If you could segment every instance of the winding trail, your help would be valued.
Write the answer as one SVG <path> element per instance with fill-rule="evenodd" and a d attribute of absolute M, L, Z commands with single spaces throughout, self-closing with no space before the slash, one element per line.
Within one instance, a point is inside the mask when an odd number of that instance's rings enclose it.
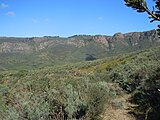
<path fill-rule="evenodd" d="M 119 97 L 114 100 L 110 106 L 107 106 L 105 111 L 103 115 L 102 114 L 103 120 L 136 120 L 134 116 L 128 113 L 132 111 L 132 108 L 136 106 L 136 105 L 130 103 L 129 100 L 130 96 L 126 94 L 123 94 L 125 95 Z"/>

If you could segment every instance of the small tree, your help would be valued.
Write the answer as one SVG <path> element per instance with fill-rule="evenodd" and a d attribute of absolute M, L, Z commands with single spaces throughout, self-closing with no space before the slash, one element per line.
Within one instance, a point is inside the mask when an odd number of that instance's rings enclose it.
<path fill-rule="evenodd" d="M 152 20 L 149 22 L 160 21 L 160 0 L 154 0 L 152 1 L 156 4 L 154 5 L 152 10 L 150 9 L 149 8 L 147 4 L 146 0 L 123 0 L 125 1 L 125 5 L 132 8 L 138 12 L 140 13 L 145 12 L 150 16 L 148 17 Z M 158 29 L 157 29 L 159 37 L 160 35 L 160 25 L 158 25 Z"/>
<path fill-rule="evenodd" d="M 97 59 L 94 54 L 86 54 L 86 56 L 85 60 L 88 61 L 92 61 Z"/>

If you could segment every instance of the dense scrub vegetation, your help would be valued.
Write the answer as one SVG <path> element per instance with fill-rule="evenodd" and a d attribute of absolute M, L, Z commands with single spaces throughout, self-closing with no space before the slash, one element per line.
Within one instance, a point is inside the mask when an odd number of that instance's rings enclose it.
<path fill-rule="evenodd" d="M 160 85 L 160 48 L 156 48 L 158 49 L 152 49 L 134 54 L 126 56 L 126 57 L 123 61 L 120 57 L 119 61 L 121 64 L 117 67 L 108 69 L 110 72 L 110 79 L 113 81 L 117 82 L 124 90 L 128 92 L 128 94 L 132 94 L 131 102 L 136 104 L 138 105 L 135 109 L 134 113 L 138 119 L 152 120 L 156 120 L 160 119 L 160 114 L 159 116 L 160 108 L 160 89 L 159 91 Z"/>
<path fill-rule="evenodd" d="M 1 112 L 0 112 L 2 119 L 7 120 L 19 120 L 23 119 L 30 120 L 44 120 L 48 119 L 49 120 L 56 119 L 60 120 L 61 119 L 99 119 L 100 115 L 103 111 L 105 104 L 109 102 L 114 96 L 114 91 L 109 89 L 107 82 L 97 80 L 97 76 L 93 75 L 89 75 L 86 73 L 77 72 L 73 70 L 68 70 L 73 68 L 71 67 L 65 69 L 56 67 L 58 68 L 49 68 L 44 70 L 36 71 L 21 71 L 5 72 L 1 74 L 1 84 L 0 88 L 1 92 Z"/>
<path fill-rule="evenodd" d="M 138 105 L 133 112 L 137 117 L 142 115 L 142 119 L 151 120 L 158 120 L 160 117 L 158 113 L 160 112 L 160 94 L 159 90 L 160 86 L 160 47 L 155 48 L 119 56 L 98 60 L 65 65 L 61 66 L 48 67 L 42 69 L 34 70 L 4 71 L 0 73 L 0 119 L 5 120 L 50 120 L 55 119 L 59 120 L 72 119 L 90 119 L 94 120 L 101 119 L 101 115 L 113 99 L 124 91 L 132 95 L 131 102 L 132 102 Z M 122 89 L 114 87 L 110 87 L 110 84 L 118 84 Z"/>

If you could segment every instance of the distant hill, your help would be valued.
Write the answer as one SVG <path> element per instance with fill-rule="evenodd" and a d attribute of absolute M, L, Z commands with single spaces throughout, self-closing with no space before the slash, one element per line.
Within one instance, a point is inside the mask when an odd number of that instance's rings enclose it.
<path fill-rule="evenodd" d="M 112 36 L 102 35 L 93 35 L 95 36 L 87 35 L 77 35 L 66 38 L 57 36 L 51 36 L 37 37 L 27 38 L 5 37 L 0 37 L 0 70 L 15 69 L 19 69 L 38 68 L 52 65 L 59 64 L 74 62 L 84 61 L 86 60 L 88 56 L 93 57 L 97 59 L 116 55 L 135 51 L 137 50 L 141 50 L 159 45 L 160 41 L 157 34 L 155 30 L 150 30 L 152 31 L 140 32 L 135 32 L 123 34 L 121 33 L 117 33 Z"/>

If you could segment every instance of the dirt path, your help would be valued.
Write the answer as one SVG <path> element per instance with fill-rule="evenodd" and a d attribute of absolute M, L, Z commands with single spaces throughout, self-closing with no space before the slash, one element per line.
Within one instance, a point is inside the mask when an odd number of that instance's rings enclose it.
<path fill-rule="evenodd" d="M 130 109 L 136 105 L 134 105 L 128 102 L 128 100 L 130 96 L 128 95 L 124 95 L 122 96 L 117 98 L 113 101 L 111 105 L 106 107 L 106 110 L 102 116 L 103 118 L 103 120 L 135 120 L 134 116 L 128 113 L 132 110 Z"/>

